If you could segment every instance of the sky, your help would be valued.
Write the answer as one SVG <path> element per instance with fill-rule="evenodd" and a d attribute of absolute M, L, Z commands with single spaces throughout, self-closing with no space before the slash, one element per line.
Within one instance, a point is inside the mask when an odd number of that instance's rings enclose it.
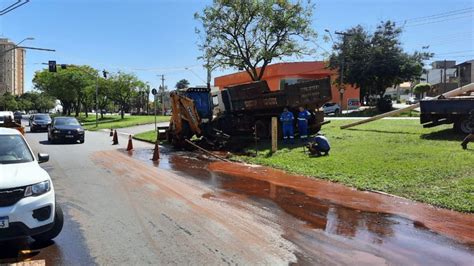
<path fill-rule="evenodd" d="M 86 64 L 100 70 L 105 69 L 113 74 L 119 71 L 134 73 L 141 79 L 149 83 L 152 88 L 156 88 L 161 84 L 160 75 L 164 75 L 166 85 L 170 88 L 174 87 L 177 81 L 184 78 L 190 81 L 191 85 L 205 85 L 206 72 L 198 58 L 201 54 L 198 48 L 198 35 L 194 32 L 200 23 L 194 19 L 194 14 L 201 11 L 207 6 L 213 3 L 209 0 L 32 0 L 27 4 L 7 14 L 0 17 L 0 38 L 9 38 L 16 43 L 30 36 L 36 38 L 21 45 L 53 49 L 57 52 L 27 51 L 25 69 L 25 91 L 33 89 L 32 79 L 35 72 L 45 67 L 42 63 L 55 59 L 58 64 Z M 474 59 L 474 0 L 321 0 L 316 2 L 312 24 L 318 35 L 316 54 L 299 59 L 287 58 L 282 61 L 308 60 L 324 60 L 323 53 L 331 51 L 331 43 L 323 40 L 326 28 L 332 32 L 345 30 L 359 24 L 372 31 L 381 20 L 394 20 L 405 27 L 401 39 L 404 49 L 409 52 L 420 51 L 423 46 L 429 46 L 428 51 L 435 53 L 434 60 L 455 60 L 459 62 Z M 212 73 L 213 77 L 234 72 L 233 69 L 222 70 L 218 69 Z M 15 0 L 0 0 L 0 9 L 17 1 Z"/>

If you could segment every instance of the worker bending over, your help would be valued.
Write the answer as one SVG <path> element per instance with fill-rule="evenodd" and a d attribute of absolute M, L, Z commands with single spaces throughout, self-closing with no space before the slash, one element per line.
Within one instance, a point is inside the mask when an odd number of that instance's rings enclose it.
<path fill-rule="evenodd" d="M 311 116 L 311 113 L 303 107 L 299 107 L 299 111 L 297 119 L 298 119 L 298 129 L 301 141 L 305 143 L 307 142 L 308 134 L 308 121 Z"/>
<path fill-rule="evenodd" d="M 330 144 L 328 140 L 325 136 L 318 134 L 314 139 L 314 141 L 309 143 L 307 146 L 309 151 L 312 155 L 321 156 L 323 152 L 325 156 L 329 155 L 330 148 Z"/>
<path fill-rule="evenodd" d="M 280 122 L 282 123 L 283 135 L 284 143 L 287 143 L 289 137 L 291 144 L 294 144 L 294 130 L 293 125 L 294 117 L 293 113 L 288 111 L 288 108 L 284 108 L 283 112 L 280 116 Z"/>

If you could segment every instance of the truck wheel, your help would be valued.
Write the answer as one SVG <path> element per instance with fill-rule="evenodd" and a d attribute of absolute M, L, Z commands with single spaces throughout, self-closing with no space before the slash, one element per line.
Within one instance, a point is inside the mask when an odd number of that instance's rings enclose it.
<path fill-rule="evenodd" d="M 32 238 L 36 240 L 36 241 L 43 242 L 49 241 L 57 237 L 62 230 L 64 221 L 63 217 L 63 213 L 61 208 L 57 203 L 56 205 L 54 223 L 53 227 L 50 230 L 40 234 L 32 236 Z"/>
<path fill-rule="evenodd" d="M 469 134 L 474 131 L 474 123 L 467 117 L 465 117 L 460 120 L 456 122 L 455 122 L 454 126 L 455 130 L 465 134 Z"/>

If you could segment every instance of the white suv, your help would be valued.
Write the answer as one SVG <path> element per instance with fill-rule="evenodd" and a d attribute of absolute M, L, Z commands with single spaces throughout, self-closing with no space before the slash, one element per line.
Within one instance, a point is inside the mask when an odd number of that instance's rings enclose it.
<path fill-rule="evenodd" d="M 331 102 L 330 102 L 323 104 L 323 108 L 324 114 L 331 114 L 331 113 L 335 114 L 339 114 L 341 110 L 341 108 L 339 104 Z"/>
<path fill-rule="evenodd" d="M 54 189 L 51 179 L 47 172 L 40 167 L 39 163 L 45 162 L 49 160 L 48 154 L 38 154 L 38 161 L 33 155 L 31 149 L 24 138 L 19 131 L 12 129 L 4 128 L 0 128 L 0 241 L 31 236 L 33 238 L 38 241 L 47 241 L 53 239 L 61 232 L 63 225 L 63 214 L 61 208 L 56 204 Z"/>

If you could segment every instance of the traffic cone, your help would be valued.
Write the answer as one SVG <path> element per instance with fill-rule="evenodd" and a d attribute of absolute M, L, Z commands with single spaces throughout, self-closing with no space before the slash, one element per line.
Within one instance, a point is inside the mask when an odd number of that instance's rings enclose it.
<path fill-rule="evenodd" d="M 112 145 L 116 145 L 119 144 L 118 139 L 117 132 L 115 129 L 113 137 L 113 141 Z"/>
<path fill-rule="evenodd" d="M 132 135 L 129 135 L 129 139 L 127 147 L 127 149 L 125 150 L 129 151 L 133 150 Z"/>
<path fill-rule="evenodd" d="M 108 136 L 113 137 L 114 133 L 113 134 L 113 130 L 111 127 L 110 131 L 110 135 Z"/>
<path fill-rule="evenodd" d="M 157 139 L 156 141 L 154 150 L 153 155 L 152 161 L 156 161 L 155 162 L 159 160 L 159 140 Z"/>

